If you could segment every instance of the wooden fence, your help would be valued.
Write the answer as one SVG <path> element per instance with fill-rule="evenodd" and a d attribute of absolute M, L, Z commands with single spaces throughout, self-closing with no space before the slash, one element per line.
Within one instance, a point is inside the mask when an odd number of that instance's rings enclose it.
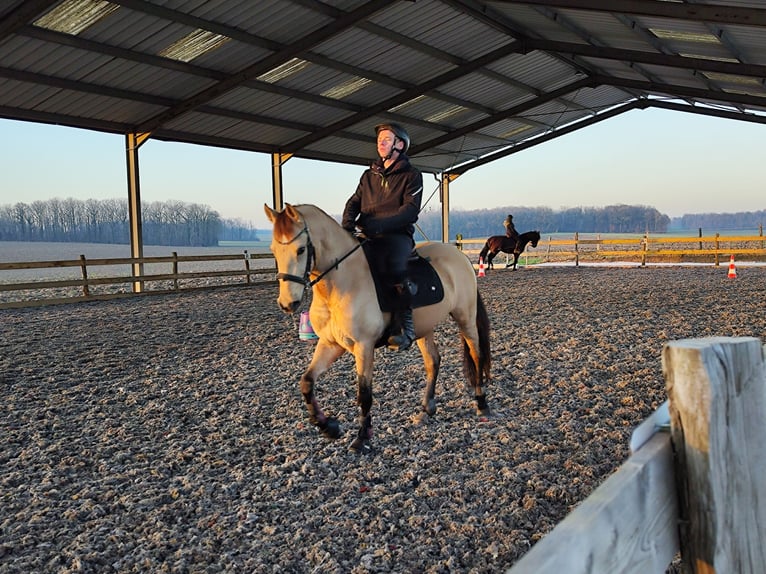
<path fill-rule="evenodd" d="M 197 255 L 178 255 L 132 258 L 87 259 L 83 254 L 78 259 L 68 260 L 24 262 L 0 262 L 0 272 L 31 270 L 46 272 L 53 270 L 67 270 L 60 273 L 71 277 L 46 280 L 10 281 L 0 283 L 0 308 L 14 308 L 58 304 L 89 300 L 102 300 L 148 294 L 160 294 L 200 288 L 208 288 L 274 282 L 276 271 L 271 253 L 249 253 L 245 251 L 241 254 Z M 195 270 L 186 270 L 181 267 L 187 267 Z"/>
<path fill-rule="evenodd" d="M 712 264 L 719 265 L 722 258 L 727 261 L 731 255 L 740 256 L 749 256 L 760 259 L 766 258 L 766 240 L 761 231 L 761 235 L 723 236 L 718 233 L 710 236 L 686 237 L 654 236 L 646 235 L 637 237 L 607 238 L 583 238 L 576 232 L 572 238 L 542 239 L 534 249 L 528 244 L 523 256 L 532 257 L 548 262 L 573 262 L 577 265 L 582 261 L 614 260 L 618 259 L 632 261 L 645 265 L 653 260 L 678 262 L 689 261 L 708 261 Z M 459 239 L 454 243 L 474 259 L 478 259 L 478 255 L 487 238 Z"/>
<path fill-rule="evenodd" d="M 757 338 L 715 338 L 681 340 L 669 343 L 663 349 L 662 362 L 668 397 L 667 421 L 652 416 L 647 423 L 671 431 L 652 434 L 625 463 L 505 574 L 583 574 L 588 573 L 663 574 L 680 551 L 682 571 L 697 574 L 758 574 L 766 572 L 766 480 L 762 471 L 766 460 L 766 376 L 763 345 Z"/>
<path fill-rule="evenodd" d="M 144 293 L 165 293 L 193 288 L 251 284 L 256 278 L 260 282 L 272 281 L 276 272 L 274 267 L 252 266 L 254 260 L 274 260 L 270 253 L 250 254 L 245 251 L 241 254 L 179 256 L 175 251 L 171 256 L 134 258 L 88 259 L 83 255 L 74 260 L 23 262 L 0 262 L 0 273 L 21 270 L 79 269 L 79 276 L 59 277 L 50 280 L 0 281 L 0 308 L 20 307 L 132 296 Z M 743 236 L 722 236 L 718 233 L 712 236 L 684 237 L 651 236 L 614 238 L 583 238 L 576 232 L 572 238 L 540 240 L 536 249 L 528 245 L 522 257 L 530 257 L 547 262 L 568 262 L 626 260 L 644 265 L 653 260 L 680 263 L 685 261 L 708 262 L 715 265 L 732 255 L 766 260 L 766 240 L 761 231 L 761 235 Z M 474 260 L 487 238 L 459 239 L 454 243 Z M 211 264 L 227 262 L 242 262 L 237 269 L 180 270 L 180 266 Z M 168 269 L 161 273 L 143 273 L 143 268 L 156 268 L 163 265 Z M 120 268 L 121 275 L 105 275 L 99 271 Z M 226 281 L 216 284 L 212 282 L 215 278 Z"/>

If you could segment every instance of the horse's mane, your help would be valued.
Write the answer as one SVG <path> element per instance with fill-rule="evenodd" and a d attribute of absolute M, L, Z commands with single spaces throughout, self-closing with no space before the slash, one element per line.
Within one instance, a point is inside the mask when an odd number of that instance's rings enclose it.
<path fill-rule="evenodd" d="M 314 215 L 326 221 L 334 223 L 338 228 L 340 225 L 337 220 L 336 220 L 319 207 L 313 204 L 297 204 L 293 206 L 303 215 L 311 217 Z"/>

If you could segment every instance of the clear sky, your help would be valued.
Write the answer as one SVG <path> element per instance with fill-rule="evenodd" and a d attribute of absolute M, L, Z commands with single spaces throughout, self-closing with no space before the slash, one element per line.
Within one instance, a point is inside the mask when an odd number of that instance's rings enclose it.
<path fill-rule="evenodd" d="M 766 209 L 763 172 L 766 155 L 766 125 L 660 110 L 631 111 L 470 171 L 452 182 L 450 189 L 451 210 L 513 206 L 561 208 L 596 207 L 615 204 L 648 205 L 671 217 L 689 213 L 755 211 Z M 0 205 L 54 198 L 99 199 L 128 197 L 123 136 L 34 123 L 0 120 Z M 270 155 L 149 140 L 140 149 L 141 195 L 144 202 L 174 200 L 206 204 L 226 218 L 238 218 L 262 229 L 270 227 L 263 213 L 263 204 L 272 202 Z M 291 158 L 283 167 L 284 200 L 291 203 L 315 203 L 333 216 L 341 213 L 346 200 L 353 192 L 364 167 Z M 440 211 L 438 184 L 431 174 L 424 174 L 425 200 L 431 197 L 428 208 Z M 373 135 L 370 136 L 370 158 L 374 155 Z"/>

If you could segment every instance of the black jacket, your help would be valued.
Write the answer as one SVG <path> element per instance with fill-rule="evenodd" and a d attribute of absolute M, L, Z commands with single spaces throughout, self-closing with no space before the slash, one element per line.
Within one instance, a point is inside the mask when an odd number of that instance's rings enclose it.
<path fill-rule="evenodd" d="M 357 225 L 364 234 L 370 237 L 394 233 L 414 235 L 414 223 L 417 221 L 422 200 L 423 181 L 421 172 L 411 165 L 406 155 L 402 155 L 388 169 L 384 169 L 382 160 L 377 161 L 363 173 L 355 193 L 350 197 L 345 206 L 341 225 L 352 233 Z"/>

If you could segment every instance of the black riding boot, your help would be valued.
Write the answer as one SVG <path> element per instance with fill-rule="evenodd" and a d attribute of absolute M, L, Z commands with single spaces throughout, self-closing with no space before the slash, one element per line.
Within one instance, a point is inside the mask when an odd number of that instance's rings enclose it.
<path fill-rule="evenodd" d="M 400 351 L 407 350 L 415 339 L 415 336 L 411 303 L 412 297 L 417 289 L 415 285 L 408 280 L 406 280 L 401 283 L 397 283 L 394 287 L 399 297 L 400 310 L 398 312 L 398 316 L 401 327 L 401 332 L 388 338 L 387 343 L 389 348 Z"/>
<path fill-rule="evenodd" d="M 408 307 L 400 312 L 401 333 L 388 338 L 388 347 L 395 350 L 402 351 L 407 350 L 415 339 L 414 325 L 413 320 L 413 314 L 412 309 Z"/>

